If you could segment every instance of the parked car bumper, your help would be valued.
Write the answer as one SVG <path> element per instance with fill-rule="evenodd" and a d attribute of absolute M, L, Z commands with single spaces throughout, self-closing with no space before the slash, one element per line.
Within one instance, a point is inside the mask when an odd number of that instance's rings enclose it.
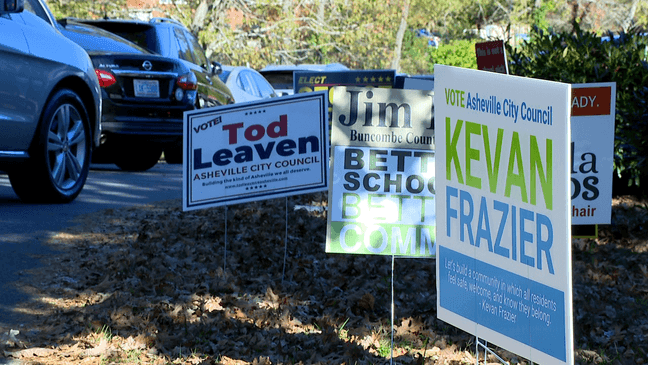
<path fill-rule="evenodd" d="M 154 142 L 157 141 L 167 141 L 174 138 L 168 137 L 182 137 L 183 129 L 183 112 L 189 110 L 194 110 L 193 106 L 180 105 L 176 106 L 162 106 L 159 104 L 148 104 L 133 105 L 116 103 L 109 99 L 104 99 L 102 121 L 102 134 L 107 135 L 138 136 L 148 136 L 147 140 Z"/>

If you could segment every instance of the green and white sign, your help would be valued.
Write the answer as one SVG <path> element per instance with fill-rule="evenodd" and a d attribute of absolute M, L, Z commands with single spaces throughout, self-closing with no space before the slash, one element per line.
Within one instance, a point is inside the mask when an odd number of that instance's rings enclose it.
<path fill-rule="evenodd" d="M 570 125 L 571 86 L 567 84 L 440 65 L 435 65 L 435 101 L 437 201 L 437 310 L 438 318 L 534 362 L 545 364 L 573 364 L 573 349 L 571 241 Z"/>
<path fill-rule="evenodd" d="M 334 94 L 331 139 L 331 181 L 329 185 L 329 208 L 326 253 L 392 255 L 414 257 L 433 257 L 435 253 L 435 177 L 434 132 L 432 120 L 433 94 L 429 91 L 368 88 L 335 87 Z"/>

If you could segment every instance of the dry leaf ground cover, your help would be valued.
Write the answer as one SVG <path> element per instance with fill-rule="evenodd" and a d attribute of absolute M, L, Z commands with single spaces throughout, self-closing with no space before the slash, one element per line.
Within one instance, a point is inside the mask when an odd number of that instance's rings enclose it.
<path fill-rule="evenodd" d="M 389 364 L 391 333 L 392 272 L 394 276 L 394 364 L 475 364 L 474 337 L 436 319 L 435 260 L 395 259 L 393 272 L 391 257 L 325 254 L 324 249 L 326 220 L 323 210 L 294 209 L 297 205 L 325 206 L 326 193 L 264 201 L 231 207 L 182 212 L 178 201 L 118 210 L 108 210 L 82 218 L 77 226 L 54 236 L 49 244 L 61 253 L 44 260 L 44 266 L 27 276 L 26 282 L 17 284 L 36 299 L 20 307 L 27 320 L 18 328 L 0 328 L 0 355 L 32 364 Z M 599 239 L 573 239 L 574 310 L 576 357 L 578 364 L 640 364 L 648 362 L 648 204 L 629 197 L 614 198 L 613 225 L 602 227 Z M 509 363 L 529 364 L 526 360 L 496 347 L 492 348 Z M 486 362 L 497 362 L 491 355 Z"/>

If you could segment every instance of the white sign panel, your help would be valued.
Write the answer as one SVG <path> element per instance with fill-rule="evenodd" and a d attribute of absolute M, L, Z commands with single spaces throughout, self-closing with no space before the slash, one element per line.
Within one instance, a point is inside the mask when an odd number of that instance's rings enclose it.
<path fill-rule="evenodd" d="M 432 117 L 433 94 L 429 91 L 370 88 L 334 87 L 332 131 L 332 180 L 329 193 L 329 208 L 326 253 L 392 255 L 412 257 L 432 257 L 437 253 L 434 244 L 435 223 L 434 180 L 435 162 Z"/>
<path fill-rule="evenodd" d="M 571 127 L 572 133 L 571 162 L 572 201 L 571 212 L 573 225 L 610 224 L 611 218 L 613 165 L 614 151 L 616 83 L 572 84 L 572 110 Z"/>
<path fill-rule="evenodd" d="M 270 99 L 257 102 L 235 104 L 214 108 L 191 111 L 184 114 L 183 193 L 183 210 L 190 210 L 321 191 L 328 189 L 328 95 L 325 91 Z"/>
<path fill-rule="evenodd" d="M 547 81 L 440 65 L 435 65 L 435 85 L 437 260 L 437 309 L 439 318 L 466 331 L 535 362 L 550 364 L 573 364 L 573 354 L 570 195 L 570 85 Z"/>

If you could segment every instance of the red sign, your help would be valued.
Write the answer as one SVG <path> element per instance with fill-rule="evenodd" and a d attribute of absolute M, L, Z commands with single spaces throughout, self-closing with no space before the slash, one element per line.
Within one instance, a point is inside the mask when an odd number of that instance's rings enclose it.
<path fill-rule="evenodd" d="M 504 46 L 504 42 L 501 40 L 493 41 L 478 43 L 475 44 L 475 47 L 477 59 L 477 66 L 479 70 L 481 70 L 508 74 L 508 70 Z"/>
<path fill-rule="evenodd" d="M 610 110 L 611 96 L 611 87 L 593 87 L 589 88 L 585 87 L 583 88 L 572 88 L 572 116 L 583 116 L 608 115 L 612 112 Z"/>

